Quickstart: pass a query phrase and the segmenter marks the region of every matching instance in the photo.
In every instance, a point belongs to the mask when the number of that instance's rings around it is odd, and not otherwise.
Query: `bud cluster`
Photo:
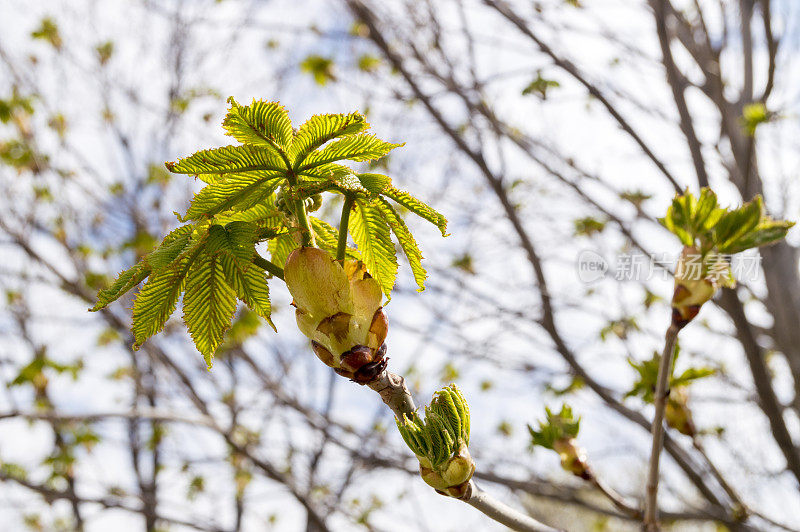
[[[687,191],[675,197],[664,218],[658,219],[661,224],[680,239],[684,247],[675,275],[675,289],[672,302],[673,312],[672,324],[679,329],[689,323],[697,314],[704,303],[711,299],[721,286],[734,287],[735,280],[730,269],[729,258],[733,254],[773,243],[785,237],[793,222],[774,220],[765,214],[762,198],[758,196],[737,208],[721,207],[714,192],[704,187],[696,197]]]
[[[715,369],[707,367],[690,367],[678,374],[675,373],[675,366],[681,352],[677,345],[672,356],[668,390],[666,399],[664,416],[668,426],[682,434],[692,437],[696,436],[696,431],[689,402],[689,387],[695,381],[714,375]],[[629,360],[630,365],[639,374],[630,391],[626,393],[625,397],[640,397],[646,404],[653,404],[655,400],[655,394],[661,357],[660,353],[654,352],[652,358],[640,361]]]
[[[470,480],[476,468],[468,449],[470,432],[470,417],[468,405],[462,394],[455,385],[451,385],[435,393],[430,405],[426,407],[424,420],[415,412],[410,416],[404,415],[402,420],[396,420],[398,428],[405,442],[418,458],[420,465],[420,473],[424,481],[441,494],[457,498],[469,497],[470,491]]]
[[[369,276],[361,262],[349,260],[342,265],[325,251],[311,247],[302,247],[294,250],[287,259],[284,270],[284,275],[287,286],[294,299],[298,327],[312,342],[312,348],[319,359],[339,374],[362,384],[370,382],[386,368],[385,341],[388,331],[388,321],[382,309],[382,294],[378,283]]]
[[[546,421],[539,421],[539,430],[535,430],[532,426],[528,426],[532,439],[532,445],[554,450],[559,456],[562,468],[566,471],[586,480],[592,480],[593,474],[588,464],[585,450],[578,445],[576,438],[578,434],[580,425],[580,418],[574,419],[572,409],[567,405],[562,405],[560,413],[555,413],[546,407]]]
[[[696,316],[704,303],[710,300],[721,286],[735,286],[727,258],[712,252],[702,255],[695,247],[685,246],[682,252],[676,268],[673,298],[672,297],[673,322],[677,327],[682,328]]]
[[[687,436],[694,437],[696,432],[691,410],[688,404],[689,396],[687,386],[678,386],[671,388],[665,404],[665,419],[669,427]]]

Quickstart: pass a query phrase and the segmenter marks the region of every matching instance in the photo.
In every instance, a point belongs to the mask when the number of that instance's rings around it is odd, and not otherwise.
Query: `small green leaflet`
[[[284,232],[269,241],[268,246],[271,256],[272,262],[282,268],[285,266],[286,259],[291,252],[300,245],[296,239],[289,233]]]
[[[445,217],[421,201],[406,192],[400,190],[393,187],[391,179],[387,176],[381,174],[366,173],[356,175],[363,186],[372,193],[378,195],[386,196],[415,214],[427,220],[437,226],[441,232],[443,236],[447,236],[447,221]]]
[[[378,198],[374,203],[377,210],[395,235],[408,260],[419,291],[424,290],[424,282],[427,276],[426,271],[421,263],[423,257],[411,233],[402,219],[387,200],[383,198]]]
[[[99,291],[97,304],[89,310],[93,312],[100,310],[119,298],[148,277],[153,269],[159,269],[168,266],[181,253],[188,243],[192,230],[192,226],[181,226],[174,230],[165,237],[159,247],[148,255],[140,262],[119,274],[116,280],[107,288]]]
[[[227,283],[232,287],[239,299],[258,315],[266,320],[274,330],[278,331],[271,319],[271,306],[269,298],[269,290],[265,273],[250,262],[239,260],[229,256],[222,256],[222,264]]]
[[[191,225],[184,225],[177,228],[165,237],[161,244],[157,249],[146,256],[143,262],[154,270],[160,270],[167,267],[175,261],[178,257],[186,248],[190,242],[193,228]]]
[[[223,127],[230,136],[242,143],[272,149],[281,154],[288,150],[293,138],[293,131],[291,121],[285,108],[276,102],[268,102],[253,100],[251,105],[244,107],[239,105],[231,96],[228,100],[231,106],[228,114],[223,122]]]
[[[646,403],[652,404],[654,400],[654,393],[658,376],[660,357],[659,352],[654,352],[651,358],[639,362],[629,359],[628,362],[635,371],[639,374],[631,389],[626,393],[624,397],[639,397]],[[674,372],[675,366],[681,350],[676,346],[674,352],[670,374],[670,389],[688,385],[693,381],[715,374],[715,370],[707,367],[690,367],[677,376]]]
[[[151,274],[148,280],[138,293],[134,301],[132,329],[135,337],[134,350],[138,349],[149,337],[161,331],[164,325],[176,308],[178,299],[183,290],[186,276],[192,264],[192,259],[186,258],[176,266]]]
[[[154,267],[146,283],[139,292],[134,301],[133,316],[134,350],[138,349],[149,337],[161,331],[164,325],[174,311],[179,297],[183,290],[186,277],[195,259],[202,249],[206,239],[201,237],[190,245],[187,238],[185,245],[189,248],[167,261],[167,256],[163,256],[159,268]],[[170,243],[164,243],[154,252],[150,256],[154,255],[165,248],[169,248],[175,242],[181,242],[183,238],[177,237]],[[170,235],[179,231],[181,235],[187,230],[179,228]]]
[[[369,125],[360,113],[355,112],[347,115],[339,114],[314,115],[300,127],[292,143],[289,154],[295,168],[299,168],[306,156],[310,153],[329,141],[335,139],[358,133],[368,129]]]
[[[252,176],[236,175],[219,184],[208,185],[195,195],[189,208],[182,221],[197,220],[217,214],[240,206],[246,208],[251,197],[259,193],[271,194],[274,190],[276,182],[279,177],[274,175],[261,178]]]
[[[98,302],[89,310],[93,312],[101,310],[126,293],[135,286],[142,282],[149,274],[149,270],[144,263],[137,263],[137,264],[119,274],[116,280],[107,288],[100,290],[98,294]]]
[[[236,306],[236,294],[226,281],[221,256],[206,252],[195,263],[189,273],[183,304],[183,317],[192,338],[198,350],[203,356],[208,368],[212,365],[214,352],[222,341],[224,332],[230,327]]]
[[[569,405],[563,404],[559,413],[555,413],[548,407],[545,408],[546,420],[538,422],[539,426],[539,430],[534,429],[532,425],[527,425],[532,439],[532,446],[540,446],[549,449],[553,449],[556,441],[566,438],[573,438],[577,437],[580,427],[580,418],[575,418]]]
[[[302,166],[298,167],[298,172],[344,159],[355,161],[366,161],[380,158],[388,154],[393,149],[404,145],[402,144],[394,144],[382,141],[373,135],[363,134],[364,135],[351,136],[332,142],[319,151],[311,153],[304,160]]]
[[[215,149],[203,150],[183,159],[173,162],[166,163],[167,169],[175,173],[192,174],[209,174],[222,175],[248,173],[255,173],[262,176],[264,172],[271,173],[285,171],[286,167],[283,161],[275,152],[254,146],[244,145],[240,146],[227,146]]]
[[[385,295],[390,298],[395,281],[398,265],[392,240],[390,234],[390,228],[376,207],[369,201],[365,199],[357,199],[350,220],[350,231],[366,265],[367,269],[380,286]]]

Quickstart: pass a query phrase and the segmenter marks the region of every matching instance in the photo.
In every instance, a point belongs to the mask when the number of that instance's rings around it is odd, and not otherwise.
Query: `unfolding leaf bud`
[[[673,324],[680,328],[688,324],[699,312],[702,305],[713,297],[720,285],[720,281],[726,272],[719,269],[720,264],[727,270],[727,265],[720,261],[716,255],[710,254],[702,255],[695,247],[685,246],[682,252],[675,273],[675,286],[672,301],[673,314],[672,318]]]
[[[553,442],[553,448],[559,455],[563,469],[585,480],[591,480],[593,475],[588,465],[586,453],[584,449],[578,446],[575,438],[559,438]]]
[[[322,250],[310,247],[300,247],[291,252],[286,261],[284,272],[285,281],[297,307],[302,310],[320,318],[326,318],[340,312],[352,312],[352,304],[350,298],[349,282],[344,272],[335,260]]]
[[[382,293],[377,282],[368,275],[362,263],[355,261],[347,261],[342,265],[321,249],[307,247],[294,250],[287,259],[284,274],[287,286],[294,298],[297,324],[302,333],[312,340],[312,347],[317,357],[340,374],[364,385],[374,379],[386,368],[385,343],[388,331],[388,321],[381,307]]]
[[[688,406],[688,393],[685,386],[680,386],[671,389],[665,405],[665,419],[668,426],[687,436],[694,437],[696,433],[691,411]]]
[[[275,204],[276,208],[284,214],[288,216],[295,216],[287,201],[285,192],[282,188],[277,194]]]
[[[315,194],[305,200],[305,204],[307,212],[315,212],[321,207],[322,203],[322,194]]]
[[[466,445],[462,443],[453,457],[446,462],[444,468],[434,469],[425,465],[424,461],[430,464],[424,457],[420,458],[420,474],[425,482],[439,493],[445,495],[456,498],[463,498],[469,491],[469,484],[476,467]]]
[[[458,486],[465,483],[472,477],[475,469],[475,465],[468,450],[468,447],[462,442],[458,449],[457,453],[447,462],[447,467],[442,474],[442,479],[450,486]]]
[[[405,415],[403,420],[397,420],[397,426],[404,440],[418,458],[420,465],[420,473],[424,481],[441,494],[458,498],[467,496],[470,489],[470,481],[475,469],[475,464],[468,450],[470,427],[470,419],[468,405],[455,385],[451,385],[436,393],[432,402],[425,410],[425,421],[416,412],[410,417]]]

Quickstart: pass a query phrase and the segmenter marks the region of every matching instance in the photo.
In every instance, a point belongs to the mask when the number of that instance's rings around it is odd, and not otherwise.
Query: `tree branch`
[[[428,95],[424,93],[405,65],[398,53],[391,48],[378,27],[378,21],[374,13],[359,0],[347,0],[348,5],[353,13],[369,27],[369,36],[391,64],[403,77],[415,95],[442,129],[460,150],[473,161],[484,176],[497,197],[516,233],[533,269],[543,307],[543,315],[539,323],[549,335],[554,343],[556,350],[568,364],[575,375],[580,376],[593,391],[614,410],[631,421],[650,431],[652,426],[643,415],[628,408],[613,396],[611,392],[589,375],[563,340],[555,323],[555,318],[544,272],[541,262],[530,238],[500,179],[491,170],[480,152],[471,149],[464,139],[447,121]],[[665,447],[687,476],[709,502],[719,510],[719,519],[725,519],[728,513],[723,503],[709,486],[699,472],[699,467],[689,455],[673,440],[667,435],[665,439]]]
[[[644,525],[647,532],[658,532],[657,496],[659,477],[659,464],[661,451],[663,444],[665,430],[663,422],[672,364],[679,327],[672,323],[665,334],[665,344],[660,361],[659,370],[655,394],[655,412],[652,427],[652,449],[649,463],[644,516]]]
[[[666,22],[667,12],[667,0],[650,0],[650,4],[653,10],[656,27],[662,54],[662,60],[665,70],[668,84],[672,92],[679,116],[680,127],[686,138],[700,187],[708,187],[709,183],[704,161],[700,142],[697,136],[685,96],[685,85],[683,77],[678,70],[673,57],[670,46],[671,40],[667,32]]]
[[[484,0],[484,3],[495,10],[518,28],[521,32],[532,40],[542,52],[551,58],[555,65],[565,71],[586,88],[588,92],[600,102],[621,127],[634,141],[659,170],[669,181],[679,194],[682,190],[681,186],[659,158],[655,154],[647,144],[597,86],[589,81],[572,62],[559,56],[549,46],[536,36],[523,19],[516,14],[507,3],[501,0]]]
[[[514,530],[524,532],[559,532],[559,529],[555,529],[513,509],[481,490],[471,481],[471,492],[470,497],[464,501],[494,520]]]

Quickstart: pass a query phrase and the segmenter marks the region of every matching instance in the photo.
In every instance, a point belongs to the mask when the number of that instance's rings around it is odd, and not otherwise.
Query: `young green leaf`
[[[290,233],[282,233],[268,242],[268,248],[270,252],[271,261],[278,266],[283,268],[289,254],[300,245]]]
[[[665,217],[659,220],[666,228],[677,236],[685,246],[698,246],[699,251],[704,255],[714,250],[718,253],[732,254],[771,243],[784,237],[789,228],[795,225],[791,222],[772,220],[764,214],[763,199],[759,196],[737,208],[723,208],[718,205],[716,195],[709,188],[702,188],[698,198],[688,192],[676,197],[669,208]]]
[[[132,288],[142,282],[150,274],[150,269],[145,263],[141,262],[120,273],[116,279],[109,287],[99,291],[97,298],[97,303],[89,310],[95,312],[104,308],[112,302],[118,299]]]
[[[528,427],[532,440],[532,445],[539,446],[549,449],[553,449],[556,442],[561,439],[575,438],[578,435],[580,426],[580,418],[575,418],[569,405],[563,404],[560,412],[554,413],[549,407],[545,407],[546,417],[545,421],[539,421],[539,430],[535,430],[530,424]]]
[[[214,352],[221,342],[225,331],[230,326],[236,307],[236,292],[227,284],[221,256],[205,252],[193,263],[186,282],[186,290],[183,302],[183,312],[184,320],[197,349],[203,356],[209,368],[212,364]]]
[[[185,225],[177,228],[165,237],[160,245],[153,251],[146,256],[143,261],[146,264],[154,271],[158,271],[167,267],[173,263],[189,245],[193,229],[193,225]]]
[[[301,170],[298,170],[298,176],[315,180],[320,180],[333,183],[337,183],[342,179],[353,175],[353,171],[348,167],[334,163],[326,163],[315,167]]]
[[[189,243],[193,227],[186,225],[177,228],[167,235],[157,249],[148,254],[141,262],[120,273],[112,285],[105,289],[99,291],[97,304],[89,310],[94,311],[100,310],[119,298],[150,275],[152,270],[159,270],[167,267],[182,253]]]
[[[358,133],[367,129],[369,125],[360,113],[356,112],[347,115],[341,114],[329,114],[313,116],[301,126],[295,136],[290,149],[290,158],[292,159],[294,168],[299,168],[307,155],[329,141],[338,138]]]
[[[284,225],[284,216],[278,209],[274,207],[274,198],[264,203],[260,203],[252,207],[242,210],[230,211],[217,215],[215,219],[217,223],[225,224],[236,221],[250,222],[259,228],[272,228],[277,230]]]
[[[380,195],[390,188],[392,183],[391,178],[383,174],[369,173],[364,173],[356,175],[364,188],[375,195]]]
[[[364,199],[356,199],[355,204],[356,208],[352,211],[350,221],[350,231],[370,274],[378,282],[387,298],[390,296],[396,277],[398,265],[393,244],[391,239],[389,226],[372,203]]]
[[[204,237],[196,240],[165,268],[151,274],[147,282],[138,293],[134,301],[133,316],[134,349],[138,349],[149,337],[161,331],[164,325],[176,308],[177,301],[183,289],[186,277],[206,241]]]
[[[319,247],[327,252],[332,256],[336,257],[339,236],[339,232],[328,223],[315,217],[310,217],[311,225],[316,237],[316,241]],[[346,259],[361,260],[361,256],[356,249],[348,247],[346,250]]]
[[[206,217],[210,217],[227,210],[237,208],[244,210],[251,207],[253,196],[268,196],[273,193],[277,185],[283,177],[279,174],[269,174],[259,177],[251,175],[232,175],[223,182],[206,186],[195,195],[183,220],[197,220]]]
[[[752,231],[759,223],[763,215],[763,203],[761,197],[757,196],[754,200],[748,202],[736,209],[724,212],[714,227],[714,242],[720,251],[725,253],[730,249],[735,246],[740,239]]]
[[[330,143],[322,149],[309,154],[297,170],[301,171],[309,169],[325,164],[341,160],[364,161],[376,159],[383,157],[393,149],[404,145],[386,142],[379,139],[375,135],[363,134],[348,137]]]
[[[178,299],[184,287],[185,278],[193,261],[190,257],[184,257],[176,266],[151,275],[134,300],[133,311],[133,323],[132,328],[135,340],[134,349],[138,349],[148,338],[161,331],[164,325],[176,308]]]
[[[250,106],[240,106],[231,96],[228,100],[231,107],[223,123],[223,127],[227,133],[241,143],[274,150],[279,153],[285,153],[290,147],[293,137],[293,131],[291,121],[285,108],[276,102],[267,102],[254,99]]]
[[[316,82],[320,85],[326,85],[328,81],[335,81],[336,77],[334,73],[334,62],[332,58],[313,54],[308,56],[299,64],[302,71],[311,74]]]
[[[794,226],[794,222],[782,221],[778,221],[766,219],[761,221],[753,230],[730,245],[724,248],[724,252],[732,254],[773,243],[784,238],[791,227]]]
[[[391,186],[387,186],[382,193],[382,194],[435,225],[439,228],[443,236],[447,236],[447,221],[445,217],[421,201],[406,192],[397,189]]]
[[[632,368],[639,374],[630,391],[626,392],[625,397],[640,397],[645,403],[652,404],[654,400],[654,393],[658,376],[660,361],[660,354],[655,351],[651,358],[637,362],[633,360],[628,361]],[[675,365],[680,353],[680,349],[676,346],[670,370],[669,385],[670,389],[688,385],[693,381],[713,375],[715,370],[705,367],[690,367],[678,375],[674,375]]]
[[[754,136],[759,125],[767,122],[774,117],[774,113],[769,112],[764,103],[756,102],[744,105],[740,121],[743,128],[749,136]]]
[[[268,321],[271,327],[276,330],[275,326],[271,319],[271,305],[269,297],[269,290],[265,273],[248,261],[243,261],[232,256],[222,256],[222,265],[227,283],[232,287],[238,298],[257,314]]]
[[[424,290],[424,284],[427,274],[421,262],[423,258],[415,240],[405,223],[388,201],[382,198],[377,198],[374,203],[375,206],[383,218],[390,227],[395,235],[409,262],[413,274],[420,291]]]
[[[174,173],[191,174],[220,174],[225,175],[233,173],[254,173],[259,176],[263,176],[264,171],[269,174],[286,172],[287,168],[280,156],[274,151],[247,145],[240,146],[228,146],[200,151],[186,158],[180,159],[178,161],[165,163],[167,169]]]
[[[254,246],[257,238],[257,226],[253,223],[242,221],[234,221],[226,224],[224,227],[226,241],[221,252],[230,254],[237,259],[249,264],[255,252]]]

